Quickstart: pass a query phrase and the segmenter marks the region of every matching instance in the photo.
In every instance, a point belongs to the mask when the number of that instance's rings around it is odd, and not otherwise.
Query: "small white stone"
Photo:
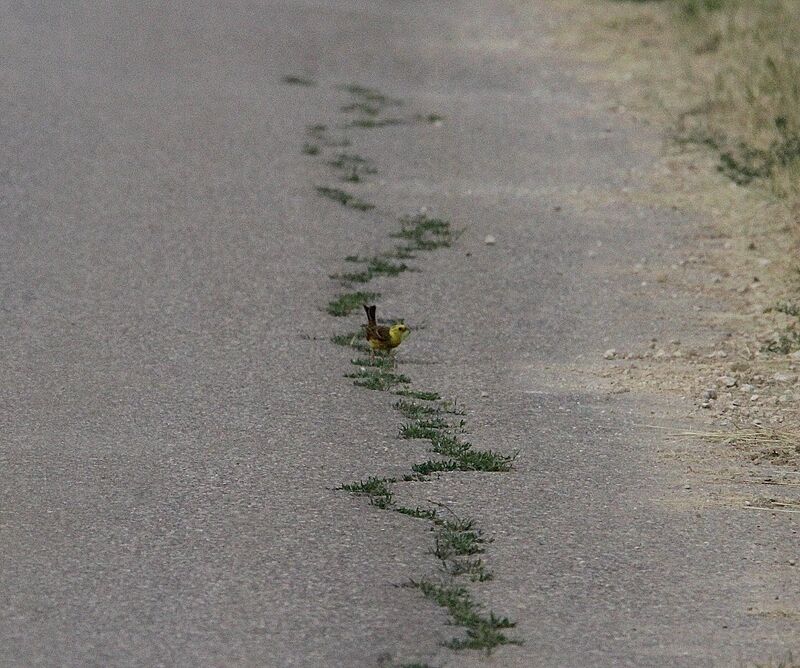
[[[737,385],[737,379],[733,377],[729,376],[722,376],[718,378],[718,381],[726,387],[733,387]]]
[[[611,349],[606,350],[603,354],[604,359],[609,360],[615,359],[617,353],[616,349],[611,348]]]
[[[496,243],[496,237],[490,234],[486,235],[484,241],[486,245],[495,245]]]
[[[773,380],[780,383],[794,383],[797,379],[797,375],[788,373],[778,372],[773,375]]]

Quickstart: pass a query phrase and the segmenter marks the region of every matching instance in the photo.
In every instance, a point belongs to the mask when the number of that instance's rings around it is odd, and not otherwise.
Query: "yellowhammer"
[[[376,350],[386,351],[390,351],[397,347],[408,336],[410,332],[409,328],[403,323],[395,323],[391,327],[383,325],[378,325],[376,319],[376,305],[369,306],[364,303],[364,308],[366,312],[368,320],[367,324],[362,326],[365,330],[366,338],[371,348],[373,357]]]

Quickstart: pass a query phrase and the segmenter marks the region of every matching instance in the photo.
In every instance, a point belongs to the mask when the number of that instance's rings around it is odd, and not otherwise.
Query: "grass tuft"
[[[294,75],[287,75],[282,78],[282,82],[287,84],[294,85],[307,86],[305,87],[315,86],[316,82],[311,79],[300,76]]]
[[[432,419],[420,420],[402,425],[399,431],[399,437],[405,439],[432,439],[438,437],[443,429],[447,429],[450,425],[440,418],[434,418]]]
[[[342,89],[349,93],[353,96],[382,107],[385,106],[398,106],[402,105],[402,100],[387,96],[374,89],[355,84],[343,85]]]
[[[394,125],[404,124],[406,122],[400,118],[391,117],[387,118],[358,118],[349,122],[344,125],[345,128],[350,128],[371,129],[384,127]]]
[[[375,208],[375,205],[360,199],[355,196],[340,189],[323,186],[316,186],[315,189],[318,194],[351,208],[363,211],[369,210]]]
[[[390,478],[383,478],[371,477],[364,481],[360,481],[356,483],[345,484],[335,489],[349,492],[355,495],[366,496],[369,498],[371,504],[379,508],[384,509],[390,508],[393,504],[393,493],[391,492],[390,485],[397,481]]]
[[[351,364],[361,367],[371,367],[381,369],[393,369],[395,366],[395,360],[389,355],[377,355],[377,354],[368,358],[359,358],[351,359]]]
[[[436,522],[438,518],[436,511],[417,507],[415,508],[410,508],[402,506],[397,506],[392,509],[397,512],[414,518],[423,519]]]
[[[375,301],[380,297],[380,293],[371,292],[357,291],[358,292],[347,293],[339,295],[336,300],[330,301],[326,309],[330,315],[340,317],[349,315],[353,310],[357,309],[366,303],[370,303]]]
[[[401,230],[392,234],[391,237],[407,240],[408,244],[400,249],[403,251],[411,253],[424,250],[431,250],[451,246],[453,239],[450,223],[442,219],[427,217],[424,213],[414,216],[401,219]]]
[[[411,419],[417,419],[436,414],[440,412],[440,408],[417,403],[413,401],[399,400],[392,406],[397,410],[405,417]]]
[[[357,259],[350,260],[353,262],[366,262],[366,266],[363,270],[356,272],[348,272],[331,276],[345,282],[356,282],[365,283],[380,275],[393,277],[411,269],[404,263],[397,263],[391,262],[380,257],[375,257],[363,260]]]
[[[466,627],[466,637],[452,640],[445,645],[452,649],[481,649],[488,653],[499,645],[510,644],[521,644],[516,640],[508,638],[502,631],[516,626],[507,617],[498,617],[490,612],[488,616],[481,614],[479,606],[473,601],[467,589],[463,587],[435,583],[428,580],[412,581],[406,586],[418,589],[426,597],[447,610],[455,625]]]
[[[400,396],[404,396],[427,401],[437,401],[441,400],[441,396],[435,392],[420,391],[407,389],[401,389],[394,393]]]
[[[410,383],[411,379],[404,375],[387,372],[380,369],[365,369],[358,372],[344,375],[345,377],[354,379],[354,385],[368,389],[379,391],[384,391],[392,389],[395,385]]]

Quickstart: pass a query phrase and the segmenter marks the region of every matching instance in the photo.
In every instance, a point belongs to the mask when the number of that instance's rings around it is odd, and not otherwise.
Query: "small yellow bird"
[[[364,308],[366,312],[368,320],[367,324],[362,326],[365,330],[365,336],[371,348],[371,354],[373,357],[376,350],[386,351],[390,351],[397,347],[410,334],[410,330],[404,323],[395,323],[390,327],[383,325],[378,325],[376,319],[376,305],[369,306],[364,303]]]

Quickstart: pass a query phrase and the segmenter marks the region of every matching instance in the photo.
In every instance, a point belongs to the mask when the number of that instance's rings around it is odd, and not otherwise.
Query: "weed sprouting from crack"
[[[430,415],[434,415],[439,413],[440,409],[437,407],[420,404],[413,401],[399,400],[392,406],[397,410],[405,417],[411,419],[416,419],[423,418]]]
[[[355,112],[361,113],[368,116],[374,116],[380,113],[381,109],[380,105],[371,104],[364,102],[353,102],[340,107],[341,111],[346,113]]]
[[[425,122],[433,124],[439,124],[444,121],[444,117],[438,114],[434,113],[427,114],[416,114],[415,119],[421,122]]]
[[[306,127],[306,131],[309,137],[318,142],[331,147],[345,147],[350,146],[351,142],[346,137],[338,138],[338,139],[331,136],[328,126],[324,124],[317,124]]]
[[[318,145],[310,143],[304,143],[302,149],[302,153],[308,155],[314,156],[320,154],[320,148]]]
[[[331,337],[330,341],[337,345],[353,348],[361,352],[369,352],[370,348],[364,341],[364,334],[362,330],[343,334],[338,334]]]
[[[454,557],[470,556],[484,552],[484,546],[488,541],[483,536],[482,532],[475,527],[474,520],[468,519],[455,518],[454,520],[446,520],[442,522],[437,531],[433,553],[438,559],[444,562],[450,560]]]
[[[355,282],[362,283],[368,282],[376,276],[382,275],[391,277],[396,276],[406,271],[413,271],[409,266],[404,263],[397,263],[391,262],[380,257],[375,257],[363,260],[354,256],[350,256],[354,258],[350,262],[366,262],[366,266],[363,270],[356,272],[348,272],[331,276],[331,277],[347,283]]]
[[[286,84],[303,86],[308,87],[315,86],[316,82],[313,80],[305,77],[294,75],[287,75],[282,78],[282,82]]]
[[[435,510],[426,509],[417,507],[415,508],[410,508],[402,506],[396,506],[392,509],[397,512],[411,517],[435,522],[438,520],[438,516]]]
[[[488,653],[497,646],[507,644],[520,644],[520,641],[508,638],[501,630],[514,628],[515,624],[505,617],[498,617],[491,611],[488,616],[480,613],[480,607],[473,600],[465,587],[436,583],[429,580],[411,581],[406,586],[418,589],[426,597],[447,610],[455,625],[466,628],[466,638],[456,638],[445,644],[453,650],[468,649],[481,649]]]
[[[389,117],[387,118],[358,118],[348,122],[342,127],[346,129],[348,128],[371,129],[395,125],[400,125],[405,123],[404,119],[393,117]]]
[[[328,162],[329,165],[344,172],[343,180],[350,182],[360,182],[363,174],[373,174],[377,171],[369,160],[355,154],[343,153],[339,153],[334,159]]]
[[[337,202],[345,206],[362,211],[366,211],[375,208],[375,205],[362,200],[355,196],[340,189],[323,186],[316,186],[315,189],[318,194],[322,196]]]
[[[389,486],[396,481],[390,478],[383,478],[371,477],[364,481],[360,481],[356,483],[344,484],[335,489],[346,491],[358,496],[367,496],[372,504],[379,508],[384,509],[390,508],[393,504],[393,494]]]
[[[449,221],[437,218],[430,218],[423,213],[418,215],[401,219],[401,230],[390,235],[395,238],[405,239],[409,242],[405,247],[398,247],[404,252],[413,252],[425,250],[432,250],[451,246],[454,237]]]
[[[371,367],[379,369],[393,369],[395,366],[395,360],[388,354],[386,355],[375,355],[369,358],[359,358],[351,359],[351,364],[361,367]]]
[[[464,575],[468,576],[472,582],[485,582],[493,579],[493,573],[487,569],[484,561],[479,558],[474,559],[458,559],[447,562],[443,562],[443,567],[446,573],[452,577],[458,577]]]
[[[339,295],[336,299],[330,302],[326,308],[327,312],[333,316],[340,317],[349,315],[355,309],[360,308],[363,304],[372,302],[376,300],[381,296],[380,293],[371,292],[357,291],[358,292],[347,293]]]
[[[448,429],[450,425],[440,418],[418,420],[412,423],[408,423],[401,426],[399,432],[399,437],[405,439],[431,439],[436,437],[440,434],[440,430]]]
[[[419,400],[432,401],[437,401],[441,400],[441,396],[435,392],[420,391],[408,389],[403,389],[395,391],[396,395],[414,398]]]
[[[397,385],[410,383],[412,381],[405,375],[387,372],[380,369],[364,369],[355,373],[345,374],[345,378],[352,378],[354,385],[372,390],[383,391],[391,389]]]
[[[385,95],[376,90],[356,84],[350,84],[340,87],[353,96],[380,106],[398,106],[402,105],[402,100],[396,98],[392,98]]]

